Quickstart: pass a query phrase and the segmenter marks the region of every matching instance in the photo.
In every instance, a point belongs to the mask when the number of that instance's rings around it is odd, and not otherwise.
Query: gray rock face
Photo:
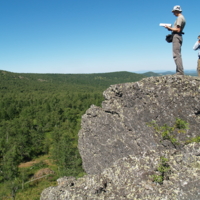
[[[183,147],[182,153],[175,150],[166,150],[161,152],[149,151],[139,157],[131,155],[120,159],[115,162],[112,167],[105,169],[101,174],[93,175],[88,175],[77,180],[72,177],[65,177],[58,179],[58,187],[51,187],[44,190],[41,195],[41,200],[116,200],[148,200],[152,199],[157,200],[200,200],[200,156],[195,155],[200,153],[200,144],[193,143]],[[163,184],[159,184],[152,181],[152,175],[158,173],[156,169],[159,165],[161,155],[168,159],[170,168],[167,179],[163,181]]]
[[[45,189],[41,195],[41,200],[119,200],[145,200],[149,199],[160,200],[195,200],[200,199],[200,143],[184,144],[188,137],[200,136],[200,79],[187,76],[163,76],[144,79],[138,82],[115,85],[110,86],[104,93],[105,100],[102,104],[102,108],[94,106],[90,107],[82,118],[82,127],[79,133],[79,149],[83,162],[83,166],[88,175],[77,180],[73,177],[65,177],[58,179],[58,186]],[[189,123],[189,128],[186,133],[177,133],[175,136],[179,142],[179,145],[173,145],[168,140],[162,141],[160,134],[156,133],[152,127],[146,125],[154,119],[159,126],[163,126],[165,123],[172,127],[176,118],[183,119]],[[167,164],[168,170],[164,173],[158,170],[161,165],[161,158],[167,159]],[[159,184],[153,177],[163,177],[163,181]]]
[[[166,147],[173,148],[173,146],[166,142],[161,144],[159,135],[157,135],[153,129],[147,126],[147,122],[154,120],[161,126],[165,124],[172,126],[177,117],[190,123],[190,128],[188,132],[184,134],[180,134],[176,135],[177,139],[181,142],[185,141],[189,137],[193,137],[199,135],[200,119],[200,79],[187,76],[163,76],[161,77],[156,77],[146,78],[138,82],[115,85],[110,86],[104,93],[105,100],[102,104],[102,108],[94,106],[87,110],[86,114],[82,118],[82,128],[79,133],[79,149],[83,162],[83,167],[88,174],[94,174],[102,172],[106,168],[111,166],[113,162],[121,158],[131,155],[139,156],[148,150],[152,150],[159,151],[165,149]]]

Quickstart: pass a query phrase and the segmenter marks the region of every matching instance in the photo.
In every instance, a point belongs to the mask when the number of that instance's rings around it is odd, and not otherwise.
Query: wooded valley
[[[34,199],[38,199],[43,189],[56,184],[56,179],[62,176],[71,176],[80,177],[84,175],[81,158],[77,149],[78,137],[78,133],[81,123],[81,117],[92,104],[100,106],[103,99],[103,91],[113,84],[138,81],[146,76],[128,72],[119,72],[95,74],[36,74],[14,73],[0,70],[0,199]],[[44,174],[38,177],[35,176],[40,170],[49,168],[53,173],[47,174],[42,178]],[[25,164],[32,162],[31,166]]]

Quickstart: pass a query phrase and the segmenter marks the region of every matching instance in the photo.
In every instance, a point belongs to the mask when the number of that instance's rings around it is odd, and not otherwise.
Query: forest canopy
[[[77,148],[78,138],[77,136],[80,129],[81,117],[92,104],[100,106],[103,99],[103,91],[111,85],[128,82],[134,82],[140,80],[146,76],[128,72],[98,73],[100,74],[40,74],[14,73],[0,70],[0,189],[0,198],[7,197],[11,194],[15,196],[18,190],[22,192],[21,183],[29,181],[31,174],[27,172],[27,176],[22,175],[22,171],[19,167],[20,163],[27,162],[37,158],[42,155],[46,155],[53,160],[57,177],[62,176],[73,176],[77,177],[84,173],[82,167],[81,159]],[[9,186],[5,192],[5,185]]]

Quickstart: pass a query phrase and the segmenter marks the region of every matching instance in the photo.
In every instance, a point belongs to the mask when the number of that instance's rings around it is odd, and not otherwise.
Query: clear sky
[[[197,53],[192,48],[200,33],[199,16],[200,1],[196,0],[189,1],[177,0],[103,0],[0,0],[0,69],[13,72],[34,73],[93,73],[123,71],[132,71],[132,72],[144,70],[148,71],[155,70],[175,70],[175,65],[172,56],[172,46],[165,41],[165,36],[170,33],[164,28],[159,26],[159,23],[169,23],[173,24],[176,18],[171,11],[174,5],[180,5],[186,20],[186,26],[184,30],[182,53],[184,69],[189,70],[196,69],[197,57]]]

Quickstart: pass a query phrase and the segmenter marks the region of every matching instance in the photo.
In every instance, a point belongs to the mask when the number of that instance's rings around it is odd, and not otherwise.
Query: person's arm
[[[181,29],[179,25],[178,24],[176,28],[168,27],[170,26],[166,26],[164,27],[170,31],[177,32],[179,32],[177,33],[181,32]]]
[[[183,19],[179,16],[178,15],[176,22],[175,21],[176,27],[172,27],[174,28],[167,26],[164,27],[170,31],[180,33],[182,32],[181,25],[183,23]]]
[[[194,50],[196,50],[200,48],[200,40],[198,40],[193,47]]]

